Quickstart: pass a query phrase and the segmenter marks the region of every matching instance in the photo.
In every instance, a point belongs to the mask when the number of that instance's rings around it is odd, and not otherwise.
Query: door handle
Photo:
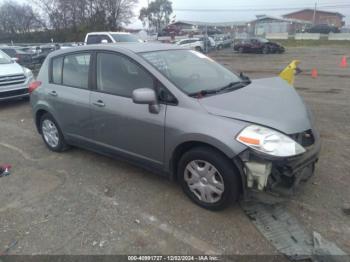
[[[101,100],[97,100],[99,101],[93,102],[93,106],[94,105],[98,107],[105,107],[105,105],[103,101]]]
[[[56,91],[52,91],[48,93],[50,94],[49,95],[56,97],[58,95]]]

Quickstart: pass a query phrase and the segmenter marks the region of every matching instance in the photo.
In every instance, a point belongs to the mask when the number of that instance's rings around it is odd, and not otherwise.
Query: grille
[[[16,96],[27,94],[28,94],[28,89],[26,88],[27,89],[12,90],[10,91],[0,92],[0,98],[4,98]]]
[[[0,86],[9,86],[13,85],[22,84],[25,82],[25,76],[22,74],[18,75],[14,75],[4,76],[0,76]]]
[[[312,130],[307,130],[307,131],[291,135],[290,136],[290,137],[301,145],[305,147],[307,147],[313,145],[315,141],[314,138],[314,134],[313,136]]]

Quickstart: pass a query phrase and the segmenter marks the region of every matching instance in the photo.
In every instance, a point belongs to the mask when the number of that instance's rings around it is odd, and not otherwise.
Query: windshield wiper
[[[197,92],[189,94],[189,96],[194,97],[203,97],[208,95],[215,94],[225,91],[231,91],[242,88],[250,84],[251,82],[250,78],[246,76],[242,73],[240,73],[240,77],[241,81],[230,82],[230,83],[222,87],[215,89],[201,90]]]
[[[215,89],[202,90],[194,93],[189,94],[189,96],[194,97],[203,97],[209,95],[220,93],[224,91],[230,90],[231,91],[241,88],[242,88],[249,84],[251,82],[242,81],[238,81],[236,82],[232,82],[227,85],[226,86]]]
[[[249,84],[251,82],[245,81],[238,81],[236,82],[232,82],[225,86],[218,89],[217,88],[217,92],[221,92],[230,90],[231,91],[242,88]]]
[[[201,90],[197,92],[191,93],[190,92],[189,96],[194,97],[201,97],[212,94],[215,94],[219,91],[216,89],[210,89],[206,90]]]

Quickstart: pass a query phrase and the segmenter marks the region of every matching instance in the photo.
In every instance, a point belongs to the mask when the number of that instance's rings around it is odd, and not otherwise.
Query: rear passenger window
[[[103,92],[120,96],[131,97],[133,90],[140,88],[153,88],[154,86],[153,78],[147,71],[137,64],[129,59],[121,55],[106,53],[99,53],[97,56],[97,89]]]
[[[89,68],[90,64],[90,54],[76,54],[74,55],[69,55],[64,58],[63,67],[63,85],[64,85],[81,88],[88,89]]]
[[[59,58],[54,58],[52,61],[52,82],[56,84],[61,84],[62,82],[62,71],[63,57],[57,57]]]

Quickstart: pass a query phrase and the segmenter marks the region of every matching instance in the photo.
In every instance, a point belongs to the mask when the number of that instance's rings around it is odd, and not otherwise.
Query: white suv
[[[144,42],[135,36],[129,33],[125,32],[91,32],[93,33],[88,33],[85,38],[85,44],[89,45],[90,44],[110,43],[127,42]]]
[[[184,47],[193,49],[197,51],[203,52],[205,50],[204,46],[204,42],[202,41],[198,38],[190,38],[186,39],[183,39],[177,42],[176,44],[181,46]]]
[[[27,97],[29,96],[29,90],[28,88],[34,78],[32,72],[27,68],[23,67],[17,63],[7,55],[4,52],[0,51],[0,101],[8,100]]]

